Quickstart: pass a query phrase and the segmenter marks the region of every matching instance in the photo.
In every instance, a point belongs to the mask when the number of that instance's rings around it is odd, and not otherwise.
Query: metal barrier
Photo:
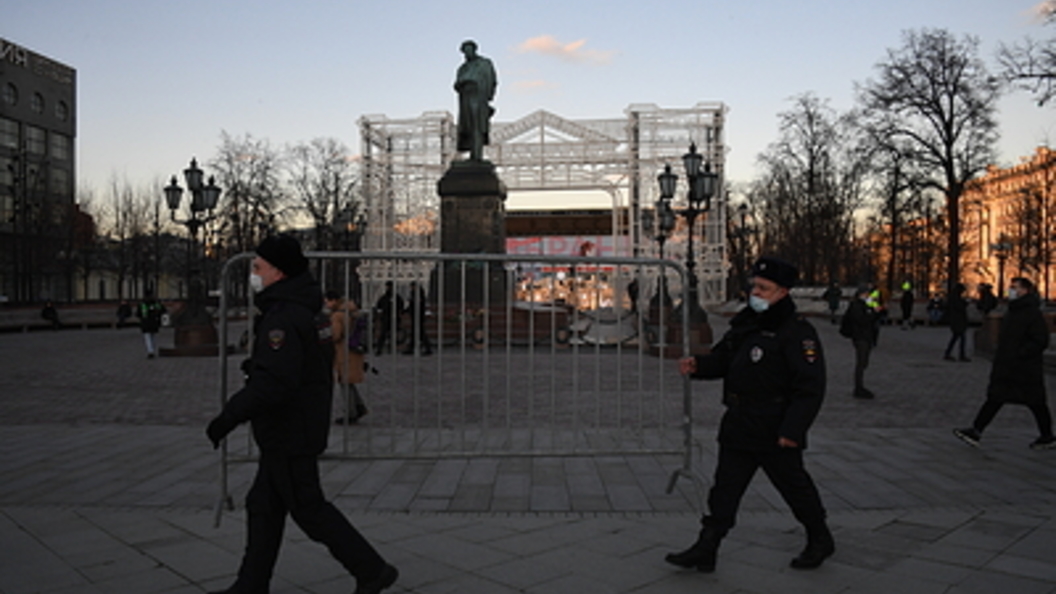
[[[360,316],[366,317],[368,371],[358,389],[370,412],[355,425],[333,432],[328,458],[422,458],[515,456],[682,455],[682,465],[669,480],[668,493],[682,476],[701,486],[702,480],[692,467],[693,417],[690,383],[663,354],[673,327],[684,357],[690,352],[688,321],[659,305],[664,301],[637,287],[675,288],[683,304],[688,298],[685,268],[676,262],[652,259],[527,255],[352,252],[308,252],[316,279],[346,296],[358,292],[362,300],[360,313],[346,312],[346,329]],[[224,265],[220,285],[219,332],[221,344],[230,344],[233,296],[243,290],[247,314],[253,311],[253,293],[245,287],[251,253],[235,256]],[[244,443],[224,443],[220,451],[220,504],[231,504],[227,489],[228,464],[253,459],[254,447],[248,436]],[[387,282],[404,299],[408,313],[386,317],[379,315]],[[220,349],[220,405],[225,403],[235,378],[226,349]],[[337,384],[339,409],[347,413],[352,400],[348,385]],[[252,349],[254,329],[249,321],[240,342]],[[428,293],[434,297],[423,307],[410,307]]]

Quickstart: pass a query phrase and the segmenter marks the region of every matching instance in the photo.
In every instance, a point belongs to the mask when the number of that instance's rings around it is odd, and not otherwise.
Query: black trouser
[[[411,331],[406,349],[407,352],[413,352],[417,344],[420,344],[423,351],[428,352],[432,350],[431,342],[427,334],[426,321],[423,314],[418,316],[412,316],[411,321]]]
[[[945,351],[945,357],[949,357],[956,342],[960,341],[959,350],[959,355],[961,359],[966,358],[965,350],[966,348],[966,330],[959,330],[951,329],[952,334]]]
[[[325,500],[320,483],[317,460],[314,456],[292,457],[270,453],[262,453],[254,483],[247,496],[247,544],[237,581],[238,589],[253,592],[267,592],[282,540],[287,513],[288,513],[309,538],[326,546],[331,554],[358,580],[376,578],[385,567],[385,561],[366,540],[331,503]]]
[[[397,339],[393,337],[393,328],[394,324],[390,321],[380,324],[380,333],[375,346],[375,354],[380,355],[391,337],[394,347]],[[395,327],[396,335],[398,338],[399,327],[398,325]]]
[[[860,393],[865,390],[864,383],[864,373],[869,363],[870,353],[872,349],[872,344],[870,340],[866,339],[862,340],[856,338],[853,342],[855,350],[855,361],[854,376],[855,392]]]
[[[995,417],[1005,403],[1004,401],[992,398],[987,398],[977,414],[972,426],[981,434]],[[1046,401],[1043,399],[1038,402],[1026,405],[1032,412],[1041,436],[1048,437],[1053,435],[1051,414]]]
[[[737,511],[741,500],[757,469],[761,467],[791,509],[796,519],[806,526],[816,526],[825,521],[826,513],[815,485],[803,465],[802,448],[775,448],[764,451],[743,450],[720,446],[718,461],[714,477],[714,484],[709,493],[708,502],[712,524],[722,535],[735,525]]]

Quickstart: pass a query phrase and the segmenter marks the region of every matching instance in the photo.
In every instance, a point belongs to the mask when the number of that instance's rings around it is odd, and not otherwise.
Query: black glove
[[[221,414],[212,420],[206,429],[206,433],[216,450],[219,446],[221,441],[235,428],[237,424],[230,421]]]

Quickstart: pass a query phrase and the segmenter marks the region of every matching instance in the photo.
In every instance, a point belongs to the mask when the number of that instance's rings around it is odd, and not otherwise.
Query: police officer
[[[314,318],[323,305],[320,288],[308,271],[308,263],[297,240],[286,234],[265,239],[256,250],[250,278],[261,312],[255,323],[256,336],[246,385],[229,399],[221,413],[208,425],[207,434],[215,448],[238,424],[249,421],[261,454],[256,477],[247,497],[247,544],[236,582],[221,594],[266,594],[283,536],[286,516],[290,515],[310,539],[323,543],[334,557],[356,578],[356,594],[374,594],[394,584],[398,574],[331,503],[325,500],[320,483],[317,459],[327,445],[331,405],[331,370],[322,351]]]
[[[729,330],[709,355],[681,359],[680,372],[698,379],[723,379],[723,401],[727,409],[720,423],[718,462],[708,500],[710,515],[704,515],[698,540],[685,551],[666,555],[668,563],[709,573],[715,569],[716,556],[721,540],[734,525],[739,503],[757,469],[761,467],[807,531],[807,546],[790,564],[795,569],[814,569],[835,552],[835,544],[826,523],[826,513],[815,485],[803,466],[803,452],[807,445],[807,433],[822,404],[827,381],[821,346],[814,327],[798,315],[788,291],[797,281],[798,271],[793,265],[777,258],[763,257],[753,265],[749,305],[732,318]]]

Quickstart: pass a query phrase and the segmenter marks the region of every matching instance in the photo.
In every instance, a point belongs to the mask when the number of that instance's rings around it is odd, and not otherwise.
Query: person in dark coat
[[[116,313],[117,317],[117,328],[123,328],[127,321],[132,315],[132,310],[130,305],[127,300],[121,300]]]
[[[427,333],[427,322],[426,318],[427,308],[427,298],[424,290],[418,282],[411,282],[409,303],[405,312],[410,320],[410,332],[407,344],[402,353],[409,355],[414,354],[416,345],[420,345],[421,355],[432,355],[432,345]]]
[[[944,360],[955,361],[952,352],[955,344],[959,342],[959,360],[963,362],[971,361],[966,355],[966,333],[968,325],[967,302],[964,296],[966,289],[965,285],[957,282],[953,287],[946,304],[946,316],[951,332],[951,336],[944,354]]]
[[[1040,300],[1032,281],[1018,276],[1010,282],[1008,310],[1001,322],[996,349],[994,355],[986,399],[973,422],[972,427],[953,430],[955,435],[970,445],[978,447],[983,432],[1005,403],[1024,404],[1033,413],[1040,435],[1029,447],[1036,449],[1056,449],[1056,438],[1053,434],[1051,414],[1048,406],[1044,377],[1044,353],[1050,342],[1049,328],[1040,310]]]
[[[327,446],[331,406],[331,366],[324,352],[316,319],[323,302],[320,288],[309,272],[307,262],[296,239],[286,234],[265,239],[256,250],[250,282],[259,295],[257,302],[261,313],[255,321],[255,337],[246,385],[228,400],[220,414],[208,424],[207,435],[215,448],[238,424],[249,422],[260,453],[256,477],[246,499],[247,521],[247,544],[235,584],[220,594],[255,594],[267,592],[281,544],[287,515],[291,516],[308,537],[327,546],[331,554],[356,578],[356,594],[378,593],[396,582],[398,571],[388,564],[333,504],[325,499],[320,483],[318,457]]]
[[[61,326],[59,319],[57,310],[52,301],[48,300],[42,309],[41,314],[41,318],[44,319],[50,323],[53,330],[58,330]]]
[[[379,297],[374,308],[377,319],[378,331],[378,338],[375,345],[375,355],[380,356],[391,338],[394,348],[399,335],[401,313],[405,310],[404,300],[394,289],[393,281],[387,281],[385,285],[386,291]]]
[[[986,283],[980,283],[978,290],[979,295],[977,303],[977,307],[985,319],[997,306],[998,301],[992,290],[992,286]]]
[[[718,545],[735,523],[739,503],[757,470],[761,467],[807,531],[807,546],[790,564],[795,569],[813,569],[835,552],[835,543],[826,523],[826,513],[817,489],[803,464],[803,453],[807,446],[807,433],[821,407],[826,387],[826,372],[821,344],[813,326],[798,314],[788,290],[795,284],[799,272],[793,265],[775,258],[763,257],[753,267],[749,304],[730,321],[730,329],[709,355],[682,358],[679,371],[696,379],[723,379],[723,402],[726,407],[718,432],[719,450],[713,485],[708,496],[709,515],[703,515],[698,540],[687,550],[667,555],[666,562],[704,572],[714,571]]]
[[[912,316],[912,312],[915,301],[915,296],[912,290],[911,282],[907,281],[902,284],[902,293],[900,301],[901,317],[901,327],[904,329],[913,329],[914,325]]]
[[[830,320],[832,324],[837,324],[837,314],[842,296],[842,292],[837,284],[834,280],[823,294],[822,298],[827,301],[830,314]]]
[[[841,322],[840,331],[841,335],[851,340],[855,350],[854,389],[853,396],[856,398],[871,399],[875,397],[874,393],[864,387],[864,373],[869,364],[870,354],[874,344],[874,335],[877,329],[874,311],[865,303],[871,292],[869,285],[862,285],[857,289],[855,298],[851,303]]]

